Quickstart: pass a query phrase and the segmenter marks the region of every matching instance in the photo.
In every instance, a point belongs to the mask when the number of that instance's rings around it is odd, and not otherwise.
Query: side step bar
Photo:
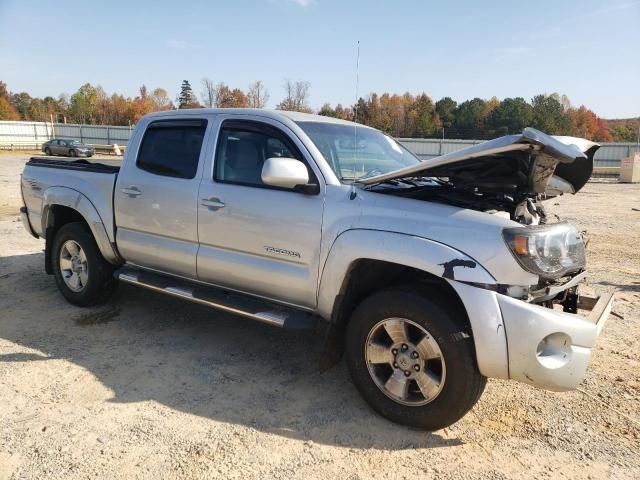
[[[125,283],[136,285],[155,291],[201,304],[282,328],[291,329],[305,329],[314,327],[318,317],[310,313],[283,306],[254,297],[233,292],[219,288],[201,285],[163,275],[135,269],[128,267],[123,267],[114,273],[115,278]]]

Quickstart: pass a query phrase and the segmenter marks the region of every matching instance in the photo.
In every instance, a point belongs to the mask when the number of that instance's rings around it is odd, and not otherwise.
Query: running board
[[[254,297],[233,292],[219,288],[201,285],[163,275],[127,267],[123,267],[114,273],[115,278],[122,282],[140,286],[145,288],[235,314],[285,329],[305,329],[314,327],[317,319],[315,315]]]

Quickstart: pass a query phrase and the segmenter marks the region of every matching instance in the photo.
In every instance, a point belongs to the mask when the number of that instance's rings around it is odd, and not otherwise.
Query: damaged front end
[[[511,252],[523,269],[538,276],[538,284],[530,288],[509,286],[502,289],[510,296],[531,303],[552,308],[559,303],[565,312],[575,313],[580,309],[595,304],[596,300],[581,296],[578,292],[578,285],[585,277],[585,247],[584,232],[579,232],[570,224],[549,219],[543,205],[544,200],[563,194],[575,194],[586,184],[593,170],[593,158],[600,145],[582,138],[549,136],[533,128],[526,128],[521,134],[505,136],[422,162],[390,173],[362,179],[357,182],[368,190],[391,195],[446,204],[499,216],[519,223],[520,227],[506,228],[503,232],[503,237]]]
[[[389,173],[361,179],[357,182],[368,190],[410,198],[442,203],[502,216],[526,225],[535,225],[548,223],[542,200],[566,193],[575,194],[586,184],[593,170],[593,156],[600,146],[585,139],[570,137],[552,137],[532,128],[526,128],[521,134],[502,137],[438,157]]]

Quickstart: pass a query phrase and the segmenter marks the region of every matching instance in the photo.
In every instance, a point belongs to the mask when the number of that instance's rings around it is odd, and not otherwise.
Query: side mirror
[[[299,186],[307,185],[309,181],[309,177],[307,167],[300,161],[292,158],[272,157],[265,160],[262,170],[261,177],[263,184],[279,187],[293,189]]]

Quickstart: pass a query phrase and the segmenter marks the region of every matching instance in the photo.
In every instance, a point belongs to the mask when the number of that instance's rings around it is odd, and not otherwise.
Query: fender
[[[353,262],[360,259],[369,259],[385,261],[416,268],[445,279],[454,289],[460,297],[467,312],[471,326],[479,371],[486,376],[505,379],[509,378],[506,335],[497,301],[495,292],[462,283],[466,282],[493,285],[497,283],[494,277],[474,259],[459,251],[439,242],[411,235],[385,231],[355,229],[346,231],[337,237],[328,254],[321,277],[318,298],[318,313],[324,318],[330,318],[344,280]]]
[[[104,223],[95,207],[87,197],[81,193],[71,188],[57,186],[48,188],[44,193],[42,199],[42,232],[46,232],[53,219],[51,207],[58,205],[68,207],[78,212],[84,219],[88,225],[99,249],[104,258],[110,263],[114,264],[118,264],[122,262],[121,258],[109,240]],[[47,241],[53,241],[47,237]]]
[[[419,269],[444,279],[487,284],[496,284],[495,278],[477,261],[463,253],[444,244],[421,237],[394,232],[363,229],[352,229],[345,231],[338,236],[329,250],[321,275],[318,293],[318,312],[324,318],[330,318],[336,298],[339,294],[344,280],[354,261],[361,259],[380,260]]]

